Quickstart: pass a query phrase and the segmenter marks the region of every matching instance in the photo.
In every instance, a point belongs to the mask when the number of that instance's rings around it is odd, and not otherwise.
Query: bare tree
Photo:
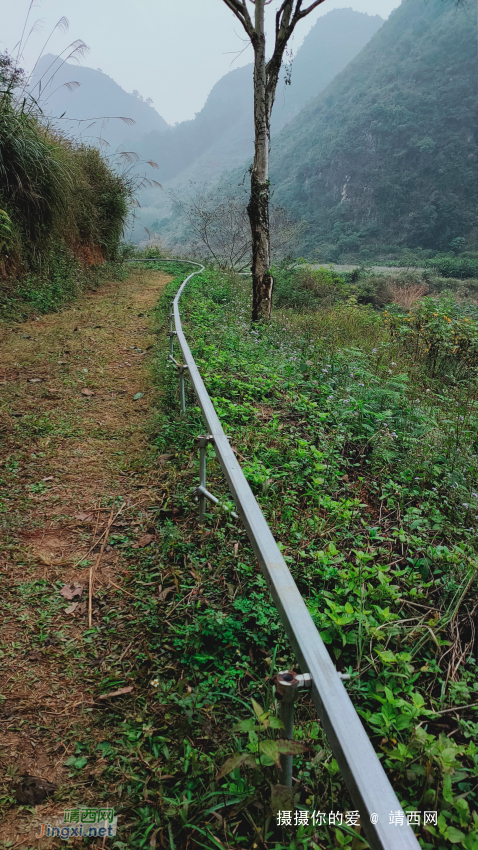
[[[315,0],[302,10],[303,0],[276,0],[279,6],[276,13],[274,47],[270,59],[266,60],[265,7],[275,0],[249,0],[254,6],[254,23],[251,17],[245,0],[223,0],[242,24],[254,50],[254,106],[255,152],[251,175],[251,190],[248,212],[252,235],[253,321],[259,321],[271,318],[273,281],[270,269],[270,234],[269,211],[270,194],[269,175],[270,125],[271,114],[284,53],[288,42],[298,22],[325,0]]]
[[[235,191],[231,189],[223,193],[205,184],[191,183],[188,195],[183,195],[170,191],[170,197],[176,209],[187,222],[189,234],[192,238],[191,249],[199,256],[204,249],[213,257],[220,267],[241,272],[251,265],[252,255],[251,232],[246,200],[244,191],[240,186]],[[295,222],[283,208],[270,204],[270,219],[269,223],[271,248],[274,256],[279,257],[284,256],[286,250],[307,225],[305,221]]]
[[[251,252],[251,235],[244,198],[231,193],[222,196],[212,190],[205,184],[191,184],[188,196],[182,196],[173,192],[169,193],[174,205],[187,221],[190,233],[193,239],[192,247],[195,252],[206,250],[221,267],[242,271],[250,264]]]

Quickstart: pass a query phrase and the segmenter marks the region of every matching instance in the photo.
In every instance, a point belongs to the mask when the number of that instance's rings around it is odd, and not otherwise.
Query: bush
[[[61,288],[59,269],[68,269],[66,276],[71,284],[71,268],[77,264],[79,269],[97,265],[117,257],[124,224],[127,217],[132,187],[128,179],[114,172],[96,149],[66,138],[47,124],[35,103],[17,95],[23,79],[22,73],[6,54],[0,55],[0,279],[9,281],[11,295],[13,283],[18,279],[55,277],[55,286]]]
[[[330,268],[312,269],[304,264],[298,265],[289,261],[274,269],[274,306],[301,309],[327,307],[346,302],[351,298],[360,305],[369,305],[377,309],[381,309],[392,302],[409,309],[413,302],[429,291],[430,283],[417,273],[407,272],[392,275],[376,274],[361,268],[339,274]]]
[[[350,289],[343,278],[331,269],[324,268],[312,269],[304,264],[298,266],[296,262],[285,261],[273,269],[274,281],[274,302],[277,307],[302,308],[309,308],[320,305],[329,306],[339,301],[344,301],[350,294]]]
[[[430,364],[432,376],[449,368],[455,372],[469,374],[469,369],[478,370],[478,308],[457,303],[447,293],[438,298],[428,297],[416,302],[406,315],[392,307],[389,312],[385,310],[384,315],[393,335],[399,339],[404,348],[410,352],[417,358],[425,359]]]
[[[426,261],[426,267],[435,270],[441,275],[446,278],[450,278],[469,279],[478,277],[478,256],[452,256],[446,255],[441,257],[437,257]]]

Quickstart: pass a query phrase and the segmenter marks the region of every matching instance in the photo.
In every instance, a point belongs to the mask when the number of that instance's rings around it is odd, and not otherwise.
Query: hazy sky
[[[52,28],[62,16],[67,16],[70,25],[68,34],[54,33],[46,52],[60,53],[74,39],[83,39],[91,50],[81,64],[101,69],[128,91],[136,89],[146,98],[151,97],[158,112],[170,123],[192,118],[202,107],[210,90],[217,80],[231,69],[250,62],[253,54],[250,47],[235,58],[235,54],[244,49],[244,34],[239,22],[221,0],[34,0],[27,31],[35,21],[42,20],[41,30],[30,36],[25,52],[24,68],[30,70]],[[299,25],[294,36],[293,51],[297,50],[305,36],[318,17],[335,8],[351,8],[386,18],[401,0],[324,0],[323,4]],[[0,48],[12,51],[21,34],[31,0],[0,0]],[[279,4],[278,0],[268,7],[269,19]]]

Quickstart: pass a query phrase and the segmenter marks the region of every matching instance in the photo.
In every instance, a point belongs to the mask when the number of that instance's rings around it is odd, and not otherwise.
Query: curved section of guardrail
[[[215,452],[242,520],[301,670],[307,677],[307,686],[311,686],[312,698],[318,714],[354,805],[360,814],[360,822],[372,850],[419,850],[419,845],[354,707],[307,608],[225,434],[200,374],[182,329],[178,302],[189,280],[205,268],[198,263],[193,263],[201,268],[184,279],[172,303],[176,336],[209,432],[208,437],[214,446]]]

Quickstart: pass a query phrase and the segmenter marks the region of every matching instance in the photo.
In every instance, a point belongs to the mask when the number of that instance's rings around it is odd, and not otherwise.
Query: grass
[[[337,667],[352,674],[348,689],[406,811],[436,809],[438,825],[419,829],[422,847],[473,846],[477,839],[476,808],[476,644],[475,640],[476,594],[476,405],[474,384],[443,371],[436,375],[389,334],[387,323],[372,309],[351,304],[312,313],[277,312],[270,329],[250,329],[247,290],[242,282],[209,271],[190,283],[181,303],[186,332],[206,385],[253,489]],[[213,754],[205,754],[197,726],[209,708],[221,728],[235,729],[228,713],[246,720],[252,696],[267,710],[276,711],[270,685],[273,670],[293,662],[244,533],[222,513],[212,511],[205,531],[198,530],[190,495],[197,478],[194,439],[204,429],[192,396],[185,421],[170,415],[178,403],[176,378],[168,368],[160,377],[166,412],[157,425],[159,451],[172,453],[168,507],[176,511],[162,521],[163,557],[173,575],[182,574],[180,595],[171,599],[170,660],[176,659],[192,692],[184,701],[190,716],[189,742],[203,771],[189,782],[170,780],[160,791],[176,804],[163,813],[178,847],[207,830],[229,846],[250,846],[256,824],[263,842],[272,847],[330,846],[362,840],[336,826],[285,828],[276,827],[269,787],[278,781],[273,761],[257,757],[257,732],[237,735],[229,750],[256,753],[255,761],[215,782],[213,777],[224,742],[216,738]],[[302,702],[296,736],[310,745],[308,756],[297,758],[295,802],[299,809],[346,812],[351,806],[310,704]],[[211,452],[208,484],[228,509],[231,501]],[[215,803],[222,819],[219,832],[203,814],[206,797]],[[187,822],[179,813],[183,787],[190,788]],[[161,704],[174,704],[161,683]],[[211,764],[211,781],[206,784],[207,763]],[[181,764],[181,744],[174,764]]]
[[[6,612],[2,651],[13,678],[3,685],[7,773],[1,794],[6,848],[13,829],[79,804],[114,806],[120,822],[113,848],[263,848],[274,850],[368,846],[349,815],[354,810],[309,698],[299,699],[295,737],[308,748],[294,759],[294,800],[280,799],[274,745],[281,734],[273,688],[274,673],[295,663],[244,531],[230,516],[231,499],[211,449],[207,485],[222,501],[200,528],[192,494],[199,472],[195,439],[205,428],[190,390],[186,417],[180,419],[177,376],[166,364],[166,306],[190,266],[166,264],[163,269],[174,276],[157,311],[158,348],[152,363],[158,405],[147,443],[143,424],[124,429],[117,365],[116,336],[133,355],[142,322],[126,293],[113,304],[107,292],[89,294],[87,315],[66,312],[27,326],[14,342],[21,351],[7,373],[48,379],[48,388],[34,383],[27,395],[11,396],[10,409],[25,415],[11,421],[3,473],[5,538]],[[391,334],[388,319],[367,305],[337,303],[319,311],[277,310],[270,328],[251,328],[247,282],[209,270],[190,282],[180,304],[186,335],[227,434],[338,669],[351,675],[347,688],[405,809],[422,811],[418,834],[423,848],[476,847],[476,599],[476,407],[474,383],[442,365],[434,376],[426,356],[417,359],[412,346]],[[63,583],[89,571],[88,547],[97,538],[113,504],[124,509],[109,539],[112,551],[100,574],[91,631],[83,614],[65,615],[57,594]],[[54,795],[35,811],[14,806],[19,767],[11,753],[29,739],[59,765]],[[45,397],[49,386],[74,396],[85,381],[97,396],[71,405]],[[277,825],[276,809],[304,812],[301,825]],[[59,335],[40,344],[33,338],[44,321]],[[125,687],[133,691],[99,703],[98,696]],[[423,825],[423,810],[437,811],[437,825]],[[74,571],[68,557],[76,550],[84,559]],[[160,262],[138,273],[152,280]],[[48,509],[53,520],[45,535],[42,518]],[[90,511],[90,519],[75,520],[78,509]],[[89,416],[77,415],[89,403],[96,405]],[[21,690],[23,676],[38,689]],[[48,351],[48,376],[39,362]],[[96,475],[94,492],[86,472]]]
[[[86,267],[67,251],[58,251],[51,263],[48,276],[31,274],[18,281],[12,282],[0,289],[0,322],[6,325],[40,315],[55,312],[74,301],[85,292],[95,291],[105,282],[114,279],[121,281],[128,277],[123,263],[110,261],[102,264]]]
[[[125,174],[119,175],[95,148],[65,137],[46,120],[37,104],[21,87],[26,83],[23,73],[8,54],[0,54],[0,301],[3,313],[15,319],[21,306],[17,305],[18,300],[35,304],[34,309],[52,310],[75,295],[88,277],[88,269],[118,259],[120,242],[135,182]]]

